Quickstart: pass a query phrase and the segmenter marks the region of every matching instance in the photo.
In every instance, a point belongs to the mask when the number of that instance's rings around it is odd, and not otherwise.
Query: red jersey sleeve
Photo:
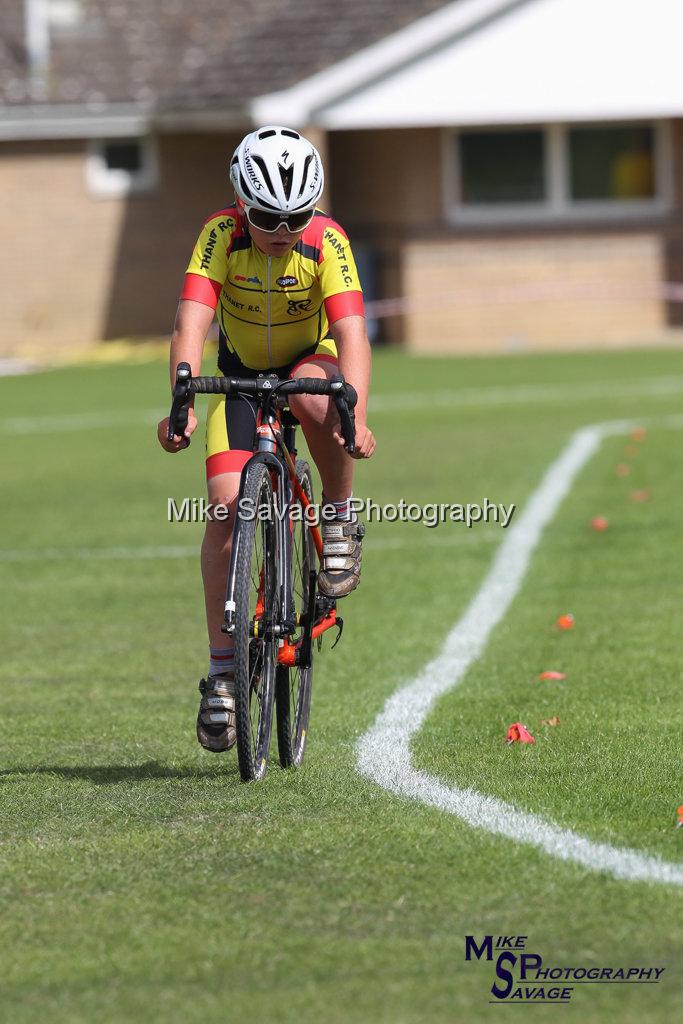
[[[319,268],[319,277],[326,315],[329,325],[348,315],[364,315],[364,309],[362,291],[350,243],[342,228],[334,220],[329,220],[323,230]]]
[[[195,246],[187,269],[181,298],[198,301],[215,309],[228,272],[228,258],[232,242],[232,237],[236,229],[236,220],[229,208],[212,215],[204,225]]]

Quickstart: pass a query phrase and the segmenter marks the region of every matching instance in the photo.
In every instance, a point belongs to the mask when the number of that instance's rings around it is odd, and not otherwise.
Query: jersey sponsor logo
[[[254,283],[259,285],[263,285],[261,279],[256,276],[247,277],[243,275],[234,274],[234,280],[243,282]]]
[[[311,308],[312,303],[312,299],[307,299],[303,300],[288,300],[287,314],[291,316],[295,316],[301,313],[306,312]]]
[[[347,287],[354,283],[350,271],[350,267],[343,242],[329,229],[326,229],[324,237],[329,242],[330,246],[335,252],[339,263],[339,268],[344,282]]]
[[[235,228],[236,224],[235,220],[232,218],[227,218],[226,220],[218,222],[218,228],[222,231],[231,231]]]
[[[284,288],[294,286],[298,284],[298,279],[294,276],[282,276],[277,279],[277,285]]]
[[[200,269],[208,269],[217,240],[217,234],[215,228],[210,231],[208,240],[203,252],[200,267]]]

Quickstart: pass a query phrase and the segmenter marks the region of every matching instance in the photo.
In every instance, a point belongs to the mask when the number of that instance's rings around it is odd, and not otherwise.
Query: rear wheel
[[[299,766],[303,759],[309,720],[313,667],[287,666],[281,664],[277,666],[276,683],[276,706],[278,749],[281,765],[285,767]],[[295,612],[303,616],[307,612],[310,590],[310,572],[316,568],[316,554],[313,539],[300,511],[292,523],[292,556],[291,565],[293,600]],[[297,477],[309,501],[313,501],[313,496],[310,469],[306,462],[299,459],[296,464]],[[294,497],[292,504],[302,504]]]
[[[241,776],[244,781],[259,780],[266,774],[270,745],[278,643],[271,632],[277,618],[276,527],[273,493],[270,472],[264,464],[256,463],[248,468],[242,494],[246,506],[255,511],[252,519],[239,518],[235,528],[236,559],[235,574],[235,707],[238,758]]]

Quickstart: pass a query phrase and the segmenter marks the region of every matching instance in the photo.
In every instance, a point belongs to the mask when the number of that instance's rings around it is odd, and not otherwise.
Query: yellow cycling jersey
[[[211,215],[204,225],[189,263],[181,297],[201,302],[215,309],[220,330],[218,366],[225,373],[234,372],[235,358],[246,367],[261,370],[284,367],[325,338],[330,324],[348,315],[363,315],[362,292],[348,238],[341,227],[319,209],[294,247],[281,257],[266,256],[252,242],[245,217],[234,205]]]

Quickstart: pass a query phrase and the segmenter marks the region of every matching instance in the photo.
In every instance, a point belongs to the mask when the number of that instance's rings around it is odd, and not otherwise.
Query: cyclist
[[[281,377],[298,376],[328,378],[338,371],[357,389],[355,458],[370,458],[376,443],[365,421],[370,373],[370,349],[366,333],[362,294],[349,241],[341,227],[316,206],[324,188],[324,171],[317,149],[297,131],[280,126],[266,126],[246,135],[231,157],[229,175],[235,194],[235,203],[211,215],[204,224],[188,266],[171,341],[171,381],[179,362],[184,361],[199,375],[205,339],[215,314],[219,327],[218,374],[248,378],[269,370]],[[226,521],[208,519],[202,549],[202,567],[210,652],[209,672],[199,685],[201,697],[196,736],[205,749],[220,753],[234,745],[234,653],[231,640],[221,632],[234,515],[241,470],[252,454],[254,410],[248,400],[211,396],[206,437],[206,466],[209,503],[229,505],[231,515]],[[334,507],[334,520],[322,523],[323,553],[318,583],[321,593],[338,599],[355,589],[360,577],[362,526],[350,509],[354,462],[344,449],[334,406],[329,397],[300,395],[290,397],[290,409],[299,421],[322,480],[324,504]],[[185,434],[166,441],[168,418],[158,425],[158,441],[170,453],[184,449],[197,425],[191,408]]]

